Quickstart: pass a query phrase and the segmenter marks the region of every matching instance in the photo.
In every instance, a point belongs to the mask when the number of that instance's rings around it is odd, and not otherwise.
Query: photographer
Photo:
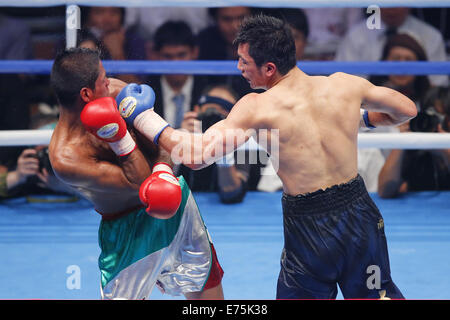
[[[188,184],[193,191],[197,191],[218,192],[220,199],[222,203],[237,203],[242,202],[248,189],[248,181],[250,169],[250,165],[246,164],[235,164],[235,153],[230,153],[214,164],[201,170],[195,171],[183,165],[180,166],[178,173],[184,176]],[[190,132],[203,132],[215,123],[225,118],[237,100],[237,96],[231,89],[224,85],[217,85],[206,89],[200,98],[198,104],[194,107],[194,111],[186,112],[181,127]]]
[[[42,146],[31,148],[24,149],[18,158],[15,167],[11,168],[0,164],[0,198],[7,198],[24,196],[28,196],[32,194],[47,194],[54,193],[75,194],[75,191],[70,190],[55,177],[49,161],[47,147]]]
[[[434,149],[432,150],[392,150],[379,174],[378,191],[379,196],[383,198],[393,198],[404,192],[415,191],[450,190],[450,149]],[[417,117],[399,127],[401,132],[422,132],[445,133],[450,132],[450,93],[447,87],[436,87],[429,90],[425,96],[422,105],[422,110],[418,113]]]

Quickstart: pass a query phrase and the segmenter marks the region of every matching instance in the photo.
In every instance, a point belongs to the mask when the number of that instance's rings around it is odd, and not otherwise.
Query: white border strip
[[[358,136],[358,147],[363,148],[403,149],[446,149],[450,148],[450,133],[412,133],[360,133]],[[3,146],[21,146],[44,145],[49,144],[53,130],[13,130],[9,131],[0,131],[0,148]],[[246,148],[253,150],[258,148],[254,141],[253,143],[248,143]]]
[[[125,1],[121,0],[17,0],[13,1],[9,0],[0,0],[0,6],[13,7],[36,7],[72,5],[103,6],[138,7],[215,7],[238,6],[269,7],[300,7],[304,8],[311,7],[357,7],[366,8],[372,5],[377,5],[381,7],[396,7],[400,6],[409,7],[450,7],[450,0],[444,0],[440,1],[432,0],[423,0],[419,1],[415,0],[211,0],[207,1],[203,0],[129,0]]]

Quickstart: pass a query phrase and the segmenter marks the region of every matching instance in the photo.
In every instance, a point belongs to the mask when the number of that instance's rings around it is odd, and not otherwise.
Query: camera
[[[425,112],[418,112],[416,117],[409,122],[409,127],[411,131],[416,132],[436,132],[437,130],[438,125],[440,122],[438,116],[429,114]]]
[[[36,149],[36,154],[28,155],[28,157],[38,159],[39,165],[39,170],[42,174],[42,170],[45,168],[49,174],[53,174],[53,170],[49,159],[48,147],[43,147],[45,148]],[[40,182],[40,180],[37,176],[33,175],[35,176],[29,176],[27,180],[28,182],[32,184],[36,184]]]
[[[36,156],[39,161],[39,169],[40,171],[44,168],[50,173],[54,172],[53,171],[49,158],[48,149],[48,147],[47,147],[37,150]]]
[[[227,113],[231,111],[233,104],[229,101],[219,97],[207,95],[202,95],[197,103],[201,107],[207,104],[213,104],[220,107],[219,109],[214,107],[210,106],[205,110],[199,114],[198,113],[197,119],[201,121],[202,125],[202,132],[204,132],[210,127],[216,123],[226,118],[226,117],[223,113],[218,110],[221,109],[227,112]]]
[[[212,107],[207,109],[203,112],[199,114],[198,113],[197,119],[201,121],[202,125],[202,132],[204,132],[210,127],[216,123],[224,119],[226,117],[215,108]]]
[[[436,115],[421,111],[422,112],[418,112],[417,116],[411,120],[410,121],[410,130],[413,132],[437,132],[438,124],[441,122],[439,117]]]

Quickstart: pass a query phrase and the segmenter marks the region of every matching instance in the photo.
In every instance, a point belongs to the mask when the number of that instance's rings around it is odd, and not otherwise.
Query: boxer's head
[[[108,95],[108,81],[99,56],[99,52],[94,50],[83,48],[72,48],[64,51],[57,55],[52,68],[51,77],[51,85],[56,95],[59,102],[63,108],[73,108],[81,101],[86,100],[81,97],[85,95],[92,99]]]
[[[243,77],[249,82],[252,88],[264,88],[264,81],[277,72],[281,75],[287,74],[290,70],[296,66],[296,58],[295,43],[289,26],[281,20],[273,17],[262,15],[257,15],[245,19],[233,44],[237,46],[239,59],[238,68],[242,73]]]

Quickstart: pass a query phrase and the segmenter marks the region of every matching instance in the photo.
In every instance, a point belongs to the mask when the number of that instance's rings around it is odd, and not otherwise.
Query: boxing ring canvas
[[[97,242],[97,231],[100,217],[85,200],[68,203],[29,203],[26,198],[17,198],[0,202],[0,299],[56,299],[95,300],[100,298],[100,281],[97,259],[100,251]],[[281,203],[281,193],[267,193],[249,192],[242,204],[228,205],[220,204],[216,193],[194,193],[197,202],[216,248],[219,260],[224,270],[223,286],[226,299],[249,300],[255,299],[268,300],[274,299],[283,239]],[[408,194],[398,199],[381,199],[375,194],[370,194],[383,213],[390,257],[392,277],[407,299],[450,299],[450,192],[421,192]],[[155,288],[150,299],[185,299],[181,296],[175,297],[163,295]],[[337,299],[343,299],[340,293]]]

